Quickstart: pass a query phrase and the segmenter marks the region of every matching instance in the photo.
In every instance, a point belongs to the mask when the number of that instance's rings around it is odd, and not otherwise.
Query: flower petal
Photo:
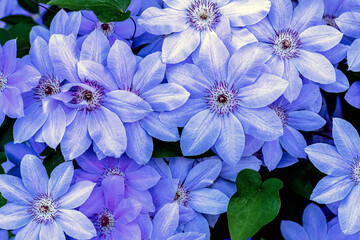
[[[0,208],[0,228],[5,229],[17,229],[22,227],[27,224],[31,221],[31,215],[27,212],[28,208],[28,206],[19,205],[11,203],[9,203],[4,206]]]
[[[325,125],[326,121],[318,114],[310,111],[304,110],[300,111],[293,111],[288,113],[287,122],[290,126],[298,130],[305,131],[313,131],[317,130]]]
[[[339,153],[349,161],[351,161],[355,158],[359,157],[360,155],[360,139],[359,135],[357,131],[350,123],[345,120],[338,118],[334,118],[333,121],[333,135],[335,146],[336,146]]]
[[[301,40],[302,46],[304,50],[311,51],[326,51],[332,48],[340,42],[343,36],[343,34],[335,28],[330,26],[324,25],[320,25],[312,27],[311,27],[302,32],[299,36]]]
[[[229,198],[224,194],[218,190],[216,189],[202,188],[204,189],[200,189],[192,191],[190,193],[191,200],[189,201],[189,205],[195,210],[200,213],[210,214],[214,215],[215,214],[220,214],[226,212],[229,200]]]
[[[62,196],[66,193],[68,192],[71,182],[73,177],[74,171],[73,163],[70,161],[68,161],[57,166],[51,173],[51,174],[48,186],[48,194],[52,194],[50,195],[55,199],[56,199]]]
[[[109,42],[107,38],[100,30],[96,29],[87,37],[82,45],[80,56],[80,61],[87,60],[93,61],[100,64],[105,65],[110,48],[110,46]]]
[[[303,226],[307,232],[309,237],[312,239],[325,239],[327,231],[327,222],[324,214],[320,208],[316,205],[312,203],[311,203],[304,209],[302,220],[303,218]]]
[[[360,13],[355,11],[348,11],[343,13],[339,16],[339,17],[335,19],[335,21],[337,25],[343,33],[347,36],[355,38],[359,38],[360,36],[360,28],[358,24],[357,24],[360,20]]]
[[[290,221],[283,220],[282,222],[281,220],[281,232],[285,240],[309,240],[308,234],[307,233],[304,228],[297,223]]]
[[[321,0],[302,0],[294,10],[293,15],[293,17],[291,21],[290,28],[293,29],[299,33],[303,32],[306,29],[312,26],[317,25],[322,20],[324,12],[324,2]]]
[[[55,149],[58,146],[62,139],[64,135],[66,127],[66,115],[64,110],[62,106],[59,104],[55,110],[53,112],[49,113],[48,117],[42,129],[42,135],[44,139],[44,140],[50,147]]]
[[[305,154],[304,150],[307,146],[307,144],[302,134],[297,130],[289,126],[285,126],[287,127],[284,127],[284,133],[279,139],[282,146],[285,150],[293,156],[296,157],[301,158],[305,158],[306,156],[306,152]]]
[[[35,221],[32,221],[28,224],[18,232],[17,233],[15,237],[15,240],[21,240],[25,239],[30,240],[38,240],[39,238],[39,234],[41,227],[42,226]]]
[[[45,168],[43,165],[41,160],[37,157],[33,155],[29,154],[27,154],[22,159],[20,167],[21,175],[24,185],[34,197],[38,195],[40,195],[47,194],[48,184],[49,179]]]
[[[344,200],[341,201],[338,210],[338,214],[340,226],[342,231],[347,235],[354,234],[360,230],[360,209],[356,206],[358,206],[357,201],[360,197],[360,186],[356,185],[347,196]]]
[[[58,225],[55,221],[54,223],[50,224],[41,224],[41,228],[39,236],[39,240],[45,240],[49,239],[56,240],[66,240],[65,235],[63,231]]]
[[[89,197],[92,191],[96,184],[92,182],[88,181],[81,181],[77,183],[76,183],[70,187],[68,192],[59,199],[59,205],[65,208],[71,209],[76,208],[82,205]]]
[[[269,18],[273,26],[276,31],[280,31],[289,27],[293,12],[293,5],[291,1],[292,0],[272,0],[271,3],[271,9],[269,13]]]
[[[174,142],[180,140],[180,137],[178,129],[176,126],[172,126],[167,124],[160,121],[159,117],[159,113],[152,112],[147,116],[141,120],[140,119],[140,124],[146,131],[151,136],[161,140],[164,141]]]
[[[176,230],[179,224],[179,207],[177,202],[173,202],[165,205],[161,208],[155,216],[153,222],[153,232],[152,239],[157,240],[162,240],[172,236]]]

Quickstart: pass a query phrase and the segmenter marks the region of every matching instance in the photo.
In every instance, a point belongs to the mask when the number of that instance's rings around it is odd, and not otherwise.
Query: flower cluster
[[[72,11],[59,10],[48,27],[33,14],[22,13],[12,0],[0,0],[0,18],[18,14],[25,14],[40,24],[32,27],[28,39],[30,44],[28,54],[19,59],[17,44],[21,40],[11,39],[0,45],[0,127],[12,125],[13,140],[5,144],[3,150],[8,161],[3,164],[6,174],[0,174],[0,193],[8,202],[0,208],[0,229],[11,230],[16,239],[120,239],[143,240],[210,239],[210,227],[214,227],[221,214],[227,211],[230,198],[236,194],[236,176],[244,169],[273,173],[290,165],[312,164],[326,176],[318,182],[311,195],[311,200],[320,204],[337,205],[329,223],[320,208],[313,203],[304,208],[303,227],[292,221],[282,220],[281,231],[284,239],[357,239],[360,235],[360,208],[356,205],[360,195],[360,138],[355,128],[341,117],[339,104],[332,121],[326,107],[327,94],[347,93],[341,96],[354,108],[360,108],[360,81],[349,83],[347,76],[360,70],[360,1],[354,0],[133,0],[127,8],[130,17],[122,22],[106,22],[90,10]],[[155,154],[162,150],[167,151],[166,146],[177,146],[176,152]],[[60,159],[60,163],[51,158],[49,151]],[[0,26],[8,28],[8,18]]]

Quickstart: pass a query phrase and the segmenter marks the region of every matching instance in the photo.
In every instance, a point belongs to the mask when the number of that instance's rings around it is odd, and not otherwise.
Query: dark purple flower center
[[[112,23],[104,23],[98,22],[96,26],[96,28],[102,31],[105,35],[109,37],[111,33],[115,32],[114,31],[114,24]]]
[[[360,159],[356,158],[358,159],[355,159],[351,168],[350,178],[354,181],[356,185],[359,184],[360,180]]]
[[[103,86],[102,86],[97,83],[98,82],[86,80],[82,82],[92,88],[92,90],[86,89],[82,87],[78,86],[77,87],[73,87],[71,91],[74,93],[74,98],[71,102],[75,104],[81,103],[83,101],[87,102],[87,106],[82,109],[84,109],[88,110],[86,111],[91,111],[97,109],[101,106],[102,102],[102,100],[105,94],[105,90]]]
[[[58,201],[53,199],[52,197],[47,195],[48,194],[42,194],[37,196],[30,202],[29,207],[27,211],[31,216],[32,221],[35,221],[40,224],[41,223],[47,224],[51,223],[57,218],[58,214],[58,208],[60,207]]]
[[[7,81],[7,77],[0,72],[0,92],[4,92],[3,91],[6,87]]]
[[[275,111],[275,112],[278,116],[282,122],[283,125],[286,125],[287,123],[288,114],[286,109],[285,108],[274,103],[269,106],[269,107]]]
[[[323,17],[324,22],[329,26],[336,28],[334,29],[340,30],[338,26],[335,21],[335,19],[336,17],[332,15],[327,14],[326,13]]]
[[[186,206],[188,202],[190,199],[189,192],[185,187],[180,184],[179,184],[173,201],[177,201],[180,204],[184,206]]]
[[[203,98],[212,112],[216,113],[220,116],[223,116],[224,114],[228,114],[238,107],[239,105],[240,100],[237,96],[238,91],[233,88],[234,87],[229,87],[228,83],[222,82],[221,83],[217,83],[211,87],[207,90],[208,94]]]
[[[54,75],[49,75],[47,76],[42,76],[42,77],[39,81],[39,82],[38,86],[34,88],[33,92],[34,94],[34,98],[37,100],[41,100],[46,97],[57,94],[61,91],[61,85],[60,80],[53,76]]]
[[[297,57],[299,55],[299,51],[301,44],[298,34],[296,31],[289,29],[283,29],[278,32],[270,39],[270,43],[272,44],[273,52],[273,54],[278,56],[279,58],[283,59],[287,58],[288,59]]]
[[[215,3],[210,0],[194,0],[191,4],[189,8],[186,9],[188,20],[191,26],[195,28],[200,31],[209,30],[213,30],[216,26],[220,21],[222,16],[218,7],[217,8],[217,3]]]
[[[104,211],[99,214],[97,214],[95,221],[95,226],[100,233],[101,235],[105,235],[110,234],[115,224],[115,220],[114,216],[112,212],[106,208],[105,207]]]

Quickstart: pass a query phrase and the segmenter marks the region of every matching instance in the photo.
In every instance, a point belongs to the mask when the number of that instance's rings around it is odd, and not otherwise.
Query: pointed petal
[[[167,204],[162,207],[155,216],[153,222],[153,234],[152,238],[155,240],[159,240],[166,239],[174,234],[175,231],[179,224],[179,207],[177,203],[178,202],[172,202],[174,203]]]
[[[208,214],[220,214],[226,212],[229,200],[229,198],[224,194],[218,190],[214,189],[204,188],[203,189],[199,189],[197,190],[191,191],[190,195],[191,199],[189,202],[189,204],[192,208],[198,212]]]
[[[167,124],[160,121],[159,117],[159,113],[152,112],[147,116],[141,120],[140,119],[140,124],[146,131],[151,136],[161,140],[164,141],[174,142],[180,140],[180,137],[178,129],[176,126],[172,126]]]
[[[313,131],[317,130],[325,125],[326,121],[318,114],[310,111],[304,110],[300,111],[293,111],[288,113],[287,123],[294,128],[298,130],[305,131]]]
[[[96,184],[92,182],[88,181],[83,181],[76,183],[70,187],[68,192],[59,199],[59,205],[65,208],[71,209],[76,208],[82,205],[89,197],[92,191]]]
[[[50,195],[55,199],[56,199],[62,196],[66,193],[68,192],[72,179],[74,171],[73,162],[69,161],[59,165],[52,171],[49,182],[48,187],[48,194],[52,194]]]
[[[31,192],[34,197],[37,195],[47,194],[48,183],[49,179],[45,168],[43,165],[41,160],[37,157],[33,155],[29,154],[25,155],[21,162],[20,168],[21,174],[22,179],[25,187]]]
[[[297,223],[291,221],[287,221],[283,220],[282,222],[281,220],[281,232],[285,240],[309,240],[307,233],[304,228]]]
[[[279,139],[282,146],[285,150],[293,156],[295,157],[304,158],[306,157],[306,152],[305,154],[304,150],[307,146],[307,144],[302,134],[297,130],[289,126],[285,126],[287,127],[284,127],[284,133]]]
[[[39,238],[39,234],[41,226],[41,225],[36,222],[36,221],[32,221],[28,224],[18,232],[17,233],[15,237],[15,240],[21,240],[25,239],[30,240],[38,240]]]
[[[302,45],[303,49],[310,51],[326,51],[332,48],[340,42],[343,36],[343,34],[339,31],[333,27],[325,25],[320,25],[312,27],[311,27],[307,29],[298,36],[301,40]]]
[[[55,149],[58,146],[62,139],[64,135],[66,127],[66,115],[64,110],[62,106],[59,104],[55,110],[49,114],[47,119],[42,129],[43,135],[44,140],[50,147]]]
[[[265,142],[262,148],[262,152],[264,160],[264,162],[269,170],[270,171],[274,170],[276,168],[280,161],[283,155],[283,151],[280,144],[279,140],[273,140],[275,141],[271,141]]]
[[[29,206],[18,205],[11,203],[9,203],[4,206],[0,208],[0,228],[5,229],[15,229],[20,228],[27,224],[31,221],[31,217],[29,213],[27,213],[28,207]]]
[[[338,213],[341,230],[347,235],[354,234],[360,230],[360,210],[357,206],[357,201],[360,197],[360,186],[356,185],[347,196],[344,200],[341,201],[338,209]]]
[[[357,131],[350,123],[345,120],[338,118],[334,118],[333,121],[333,136],[335,144],[339,153],[348,160],[351,161],[359,156],[360,156],[360,148],[357,146],[360,146],[360,139],[359,135]]]
[[[88,60],[104,65],[106,64],[107,56],[109,52],[110,48],[110,45],[108,40],[106,36],[99,30],[95,29],[85,40],[82,46],[82,49],[80,55],[80,61],[87,60]]]
[[[292,0],[284,0],[286,1],[280,0],[272,0],[271,3],[271,10],[269,13],[269,18],[275,30],[278,31],[285,29],[289,27],[293,12],[293,5],[291,1]]]
[[[314,204],[310,204],[304,209],[302,220],[303,218],[303,225],[306,231],[311,238],[312,239],[325,239],[327,231],[327,222],[324,214],[320,208],[316,205]]]
[[[14,203],[18,203],[22,205],[28,205],[29,203],[32,199],[31,194],[25,187],[21,179],[20,178],[9,175],[2,174],[1,176],[0,174],[0,191],[3,197],[7,199],[10,202]]]
[[[299,33],[303,32],[306,29],[312,26],[317,25],[322,19],[324,12],[324,4],[322,0],[302,0],[294,10],[293,15],[293,17],[291,21],[290,27]]]

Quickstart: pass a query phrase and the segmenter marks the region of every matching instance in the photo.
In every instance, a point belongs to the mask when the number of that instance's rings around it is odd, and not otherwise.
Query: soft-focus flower
[[[258,43],[249,44],[236,51],[231,57],[223,43],[217,38],[213,38],[214,42],[208,42],[200,48],[199,57],[194,64],[175,65],[167,70],[167,78],[169,82],[181,85],[190,92],[190,97],[186,104],[172,112],[162,112],[159,119],[166,123],[184,127],[181,137],[181,148],[184,156],[191,156],[203,153],[213,146],[220,157],[228,163],[234,165],[239,161],[243,152],[245,139],[244,132],[262,140],[274,140],[283,134],[282,123],[274,111],[267,107],[283,94],[288,85],[288,82],[273,74],[264,71],[266,60],[265,53]],[[212,32],[209,36],[217,37]]]
[[[359,158],[360,154],[360,138],[355,128],[348,122],[339,118],[334,118],[333,123],[333,135],[335,147],[331,145],[322,143],[318,143],[308,146],[305,150],[313,164],[322,172],[329,175],[320,180],[311,194],[311,199],[319,203],[326,204],[340,201],[338,212],[339,220],[341,228],[345,234],[354,234],[360,230],[360,211],[357,205],[357,200],[360,196],[360,186],[358,185],[360,181],[360,162]]]
[[[321,209],[315,204],[311,203],[304,209],[302,220],[304,226],[300,226],[298,223],[291,221],[283,220],[281,223],[281,230],[283,237],[287,240],[348,240],[352,240],[359,239],[360,234],[346,235],[341,231],[337,216],[327,223],[325,216]]]
[[[193,53],[199,46],[216,44],[219,39],[225,40],[231,37],[231,26],[240,27],[257,23],[266,16],[270,8],[270,2],[267,0],[249,0],[239,1],[233,0],[229,1],[209,0],[163,0],[168,7],[164,9],[153,7],[148,8],[142,13],[138,22],[145,30],[152,34],[159,35],[169,35],[164,41],[162,48],[162,58],[165,63],[178,63],[183,61]]]
[[[136,219],[139,215],[142,208],[142,205],[134,199],[124,199],[123,197],[124,185],[118,185],[118,182],[115,180],[116,176],[110,176],[102,181],[102,187],[94,189],[88,200],[80,207],[80,211],[91,219],[97,231],[97,237],[91,239],[116,239],[137,240],[141,240],[141,231],[136,221]]]
[[[21,94],[30,90],[37,85],[40,78],[40,73],[33,67],[27,64],[20,59],[16,59],[17,51],[16,40],[10,40],[3,45],[5,46],[0,46],[0,124],[2,123],[6,115],[12,118],[18,118],[24,116],[24,104],[22,99]]]
[[[88,239],[95,236],[95,229],[91,222],[81,213],[73,209],[78,207],[86,201],[95,185],[94,183],[87,181],[80,182],[70,187],[74,169],[71,161],[61,164],[54,169],[49,180],[46,170],[40,159],[32,155],[26,155],[23,159],[20,166],[22,179],[8,175],[0,175],[0,191],[4,197],[8,200],[8,203],[0,209],[0,228],[7,229],[21,229],[16,235],[15,240],[30,239],[38,239],[42,240],[55,239],[65,239],[64,232],[71,237],[79,239]]]
[[[160,180],[160,175],[150,166],[141,166],[137,164],[131,159],[130,159],[125,155],[123,155],[118,159],[108,157],[100,161],[98,159],[95,154],[90,151],[88,151],[76,159],[77,163],[80,165],[81,169],[76,169],[74,176],[75,182],[85,180],[89,180],[96,183],[99,187],[107,177],[112,177],[112,179],[117,185],[123,189],[124,198],[131,198],[136,200],[142,204],[143,206],[142,212],[153,212],[155,208],[152,202],[152,197],[148,190],[155,185]]]
[[[322,0],[302,0],[294,10],[290,0],[272,0],[272,7],[267,18],[256,24],[248,27],[258,40],[264,44],[262,45],[266,54],[270,68],[278,75],[289,81],[289,86],[283,95],[291,102],[297,98],[302,88],[302,82],[300,74],[312,81],[323,84],[328,84],[336,81],[336,76],[334,68],[330,61],[320,53],[328,50],[334,47],[341,41],[343,34],[335,28],[325,25],[321,22],[324,12],[324,4]]]

